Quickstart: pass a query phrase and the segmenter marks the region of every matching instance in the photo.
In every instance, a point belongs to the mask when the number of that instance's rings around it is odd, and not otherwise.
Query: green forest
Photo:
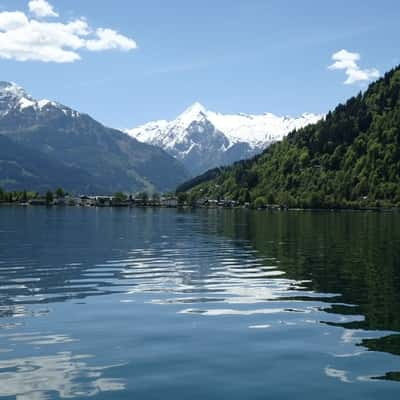
[[[288,207],[313,208],[347,208],[396,207],[400,206],[400,67],[397,67],[369,86],[365,92],[351,98],[344,104],[339,104],[334,111],[329,112],[323,120],[300,130],[291,132],[283,141],[273,144],[261,154],[249,160],[238,162],[232,166],[211,170],[176,189],[191,201],[201,198],[226,199],[235,200],[242,204],[249,202],[253,207],[262,207],[273,204]]]

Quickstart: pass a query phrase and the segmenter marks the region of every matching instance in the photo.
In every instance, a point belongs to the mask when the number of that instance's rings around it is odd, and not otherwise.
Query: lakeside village
[[[291,207],[287,204],[272,204],[263,199],[258,198],[253,202],[241,202],[229,199],[212,199],[204,197],[197,198],[185,192],[169,193],[162,194],[154,193],[150,195],[147,192],[143,192],[132,195],[128,195],[122,192],[118,192],[113,195],[71,195],[58,188],[55,192],[49,191],[42,195],[36,192],[18,191],[7,192],[0,188],[0,206],[45,206],[50,207],[55,206],[88,207],[153,207],[176,208],[235,208],[265,210],[304,210],[309,209],[320,210],[324,209],[335,210],[362,210],[367,211],[400,210],[400,208],[383,204],[373,207],[361,204],[349,203],[348,207],[305,207],[303,208]],[[366,201],[367,197],[362,200]]]
[[[278,210],[328,209],[332,210],[345,209],[379,211],[387,209],[392,210],[400,208],[382,205],[374,207],[351,204],[347,207],[313,207],[297,208],[291,207],[287,204],[273,204],[269,203],[265,200],[258,198],[253,202],[241,202],[229,199],[212,199],[204,197],[200,198],[196,198],[185,192],[171,193],[162,194],[154,193],[150,195],[146,192],[142,192],[132,195],[128,195],[122,192],[118,192],[113,195],[72,195],[65,192],[60,187],[54,192],[48,191],[44,194],[40,194],[36,192],[18,191],[7,192],[0,188],[0,206],[12,205],[13,206],[45,206],[50,207],[54,206],[87,207],[153,207],[176,208],[234,208]]]
[[[229,208],[240,207],[249,208],[251,203],[240,204],[234,200],[208,199],[199,199],[195,201],[188,201],[187,197],[184,193],[160,195],[156,193],[150,195],[146,192],[142,192],[134,195],[128,195],[122,192],[118,192],[111,196],[105,195],[82,195],[76,196],[66,193],[59,187],[55,192],[47,191],[43,196],[36,192],[29,192],[25,191],[21,192],[6,192],[0,188],[0,205],[40,206],[60,206],[83,207],[167,207],[171,208],[178,207],[216,207]]]

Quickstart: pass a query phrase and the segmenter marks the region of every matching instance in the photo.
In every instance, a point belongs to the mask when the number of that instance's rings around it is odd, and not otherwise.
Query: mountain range
[[[0,82],[0,159],[0,186],[9,190],[44,190],[60,186],[67,190],[75,192],[112,193],[116,191],[134,192],[144,190],[158,190],[163,191],[171,189],[188,177],[187,173],[181,163],[158,147],[142,143],[120,131],[106,127],[89,116],[53,101],[35,99],[19,86],[9,82]]]
[[[248,158],[261,152],[271,144],[280,140],[290,132],[316,122],[324,116],[309,113],[305,113],[297,118],[286,116],[282,117],[267,113],[261,115],[239,114],[223,114],[207,110],[204,106],[197,102],[190,107],[172,121],[162,120],[148,123],[125,131],[131,136],[142,142],[158,146],[183,163],[186,168],[193,177],[211,168],[231,164],[236,161]]]
[[[312,208],[375,207],[400,207],[400,66],[388,72],[380,79],[370,85],[366,90],[351,98],[344,104],[340,104],[323,119],[314,124],[292,132],[283,140],[268,147],[263,153],[245,161],[237,162],[233,166],[211,170],[178,188],[178,191],[186,192],[190,199],[209,198],[215,199],[222,198],[235,200],[241,203],[249,202],[258,207],[270,204],[293,207]]]

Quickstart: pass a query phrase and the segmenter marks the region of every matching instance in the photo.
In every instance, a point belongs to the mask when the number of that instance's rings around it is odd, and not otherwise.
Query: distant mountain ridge
[[[0,135],[4,135],[16,143],[22,145],[25,153],[30,149],[36,154],[43,153],[47,158],[81,173],[81,178],[77,178],[75,183],[69,182],[71,188],[96,188],[96,192],[109,193],[120,191],[134,192],[148,189],[162,191],[172,189],[187,177],[187,173],[179,162],[158,147],[142,143],[120,131],[106,127],[87,115],[55,102],[47,100],[36,100],[23,89],[14,83],[0,82]],[[5,181],[13,187],[19,187],[20,181],[18,175],[14,177],[9,175],[6,180],[0,174],[0,182]],[[65,176],[59,175],[59,186],[63,186],[66,182]],[[31,183],[40,181],[40,177]],[[26,189],[35,189],[33,186]],[[83,176],[85,181],[81,181]]]
[[[236,161],[248,158],[263,151],[269,145],[280,140],[289,132],[320,120],[324,116],[308,113],[304,114],[298,118],[286,117],[280,117],[270,113],[266,113],[261,115],[237,114],[226,115],[207,110],[204,106],[197,102],[187,109],[174,120],[170,121],[162,120],[148,123],[126,131],[131,136],[143,142],[158,146],[183,163],[192,176],[199,174],[213,167],[231,164]]]

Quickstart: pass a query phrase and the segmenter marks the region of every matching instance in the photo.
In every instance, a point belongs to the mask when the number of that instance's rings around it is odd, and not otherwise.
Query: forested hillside
[[[293,207],[343,207],[400,206],[400,66],[369,86],[367,90],[350,99],[344,104],[338,105],[334,111],[327,114],[324,120],[291,133],[282,141],[273,145],[260,155],[250,160],[237,163],[229,168],[206,174],[182,186],[178,191],[188,191],[191,198],[228,198],[242,202],[251,201],[253,205],[277,204]]]

